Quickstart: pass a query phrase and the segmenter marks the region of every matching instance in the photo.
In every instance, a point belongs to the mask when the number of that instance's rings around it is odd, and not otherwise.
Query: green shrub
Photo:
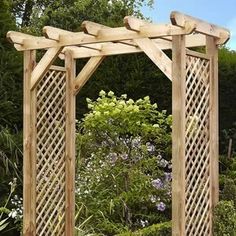
[[[149,97],[137,100],[127,99],[127,95],[116,96],[111,91],[107,93],[101,90],[99,98],[95,101],[88,99],[88,107],[90,111],[78,126],[77,144],[78,150],[77,190],[76,197],[76,201],[79,207],[83,205],[85,206],[80,213],[80,217],[76,223],[78,225],[90,216],[89,227],[93,228],[95,232],[104,235],[114,235],[128,230],[135,231],[151,225],[170,220],[171,210],[171,152],[171,117],[167,116],[165,112],[158,112],[156,104],[151,104]]]
[[[217,236],[236,236],[236,210],[234,206],[233,201],[220,201],[217,205],[214,211],[214,235]]]
[[[154,224],[152,225],[143,229],[133,232],[127,232],[117,235],[118,236],[167,236],[171,235],[171,222],[164,222],[166,223]]]
[[[227,178],[226,177],[223,189],[221,196],[221,199],[227,201],[231,201],[231,200],[233,201],[235,206],[236,206],[236,185],[234,180]]]

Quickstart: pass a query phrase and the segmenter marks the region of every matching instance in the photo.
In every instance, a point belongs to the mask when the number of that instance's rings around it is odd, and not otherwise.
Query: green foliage
[[[133,232],[128,232],[122,233],[116,236],[170,236],[171,234],[171,222],[166,222],[164,223],[154,224],[150,226],[140,230]]]
[[[233,201],[220,201],[216,207],[214,211],[214,235],[217,236],[235,236],[236,234],[236,210],[234,206]]]
[[[135,101],[127,98],[126,94],[120,97],[116,97],[113,92],[107,93],[101,90],[100,97],[95,101],[88,99],[88,106],[91,111],[86,114],[82,124],[79,124],[78,145],[78,175],[77,204],[82,204],[86,206],[81,220],[91,216],[90,223],[97,232],[107,235],[113,235],[127,230],[127,226],[132,231],[142,227],[170,219],[170,162],[170,133],[171,117],[166,115],[165,112],[157,112],[157,104],[151,104],[149,97]]]
[[[236,140],[235,136],[236,136],[235,130],[236,114],[235,104],[236,98],[236,92],[235,94],[236,88],[236,51],[231,51],[227,48],[223,48],[219,50],[219,95],[220,99],[219,100],[219,104],[220,114],[219,112],[220,120],[220,128],[221,132],[220,141],[220,152],[226,154],[228,149],[229,138],[233,138],[233,145],[232,150],[235,151],[236,147]]]
[[[229,129],[223,129],[221,133],[221,142],[222,150],[224,153],[228,153],[229,145],[230,138],[232,140],[232,144],[233,144],[231,148],[231,155],[229,156],[236,156],[236,120]]]
[[[91,0],[68,0],[70,1],[60,0],[56,1],[40,0],[34,1],[30,0],[15,0],[13,6],[13,11],[16,17],[18,17],[21,27],[25,30],[33,32],[40,33],[43,26],[47,25],[51,25],[57,27],[63,28],[68,30],[77,31],[80,29],[80,25],[82,21],[87,20],[94,21],[111,26],[116,26],[122,24],[123,17],[127,15],[134,15],[142,17],[140,10],[142,6],[147,5],[151,7],[153,4],[153,0],[99,0],[95,1]]]
[[[236,156],[231,158],[227,158],[226,156],[220,156],[220,172],[222,175],[222,179],[226,179],[224,177],[232,179],[235,181],[236,181]]]
[[[9,42],[7,42],[6,35],[7,31],[16,29],[15,22],[10,12],[10,6],[9,1],[4,0],[0,0],[0,21],[1,25],[0,30],[0,124],[5,127],[6,125],[11,128],[22,127],[22,113],[21,109],[22,103],[22,77],[21,79],[22,66],[20,54],[15,51],[15,50]]]
[[[9,183],[10,187],[10,192],[9,192],[4,204],[0,209],[0,231],[1,235],[17,235],[16,231],[20,231],[21,230],[22,220],[22,203],[20,199],[19,200],[16,194],[14,197],[16,201],[16,203],[13,199],[13,193],[15,192],[17,184],[17,179],[15,178]],[[16,207],[17,207],[16,210],[13,206],[13,202]]]
[[[221,198],[222,200],[226,200],[230,201],[230,200],[234,201],[234,205],[236,206],[236,184],[234,180],[230,179],[226,179],[222,193],[222,197]]]

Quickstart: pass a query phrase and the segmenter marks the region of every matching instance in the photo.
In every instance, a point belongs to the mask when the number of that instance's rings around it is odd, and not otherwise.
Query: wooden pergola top
[[[204,46],[206,41],[204,36],[206,35],[214,37],[218,45],[224,44],[230,37],[230,32],[226,29],[184,14],[174,11],[170,14],[171,23],[167,24],[155,24],[130,16],[124,17],[124,27],[118,27],[114,28],[88,21],[83,21],[82,26],[83,32],[73,32],[49,26],[45,26],[43,29],[44,37],[39,37],[13,31],[9,31],[7,34],[7,38],[14,44],[15,48],[19,51],[55,48],[62,48],[64,53],[68,49],[73,52],[75,58],[79,58],[95,56],[102,56],[129,53],[133,53],[141,51],[135,41],[142,38],[149,38],[163,50],[167,49],[171,49],[172,41],[172,36],[177,35],[186,35],[186,47]]]

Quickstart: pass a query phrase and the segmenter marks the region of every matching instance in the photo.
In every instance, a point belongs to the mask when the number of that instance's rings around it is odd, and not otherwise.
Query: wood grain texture
[[[55,48],[51,48],[47,50],[47,51],[41,59],[34,69],[32,73],[31,80],[31,89],[33,89],[44,75],[57,57],[61,51],[62,49],[62,47],[57,47]]]
[[[68,50],[65,55],[66,80],[66,138],[65,136],[66,142],[66,210],[66,221],[65,236],[74,236],[75,220],[75,108],[74,82],[75,80],[76,66],[74,58],[72,56],[71,51]]]
[[[211,171],[210,169],[211,177],[211,196],[212,200],[211,205],[212,209],[211,210],[212,212],[219,200],[219,112],[218,108],[219,104],[218,89],[218,48],[216,44],[216,40],[212,37],[208,36],[206,38],[206,49],[207,53],[211,58],[210,63],[211,61],[210,68],[210,149]]]
[[[173,177],[172,184],[172,236],[185,236],[185,174],[185,75],[186,77],[185,70],[186,65],[185,58],[185,36],[173,36],[172,61],[173,65],[172,70],[172,114],[173,118],[172,133],[172,173]]]
[[[24,97],[23,114],[24,118],[23,129],[23,187],[23,215],[24,213],[23,222],[23,236],[35,236],[35,157],[36,159],[35,152],[35,106],[36,106],[35,99],[35,91],[30,91],[31,78],[32,72],[35,66],[36,60],[36,51],[25,51],[24,54]]]

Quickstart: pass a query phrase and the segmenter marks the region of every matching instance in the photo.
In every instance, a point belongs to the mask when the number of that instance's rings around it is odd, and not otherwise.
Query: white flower
[[[16,210],[12,210],[9,214],[9,217],[14,218],[12,219],[16,218],[17,214],[17,211]]]

